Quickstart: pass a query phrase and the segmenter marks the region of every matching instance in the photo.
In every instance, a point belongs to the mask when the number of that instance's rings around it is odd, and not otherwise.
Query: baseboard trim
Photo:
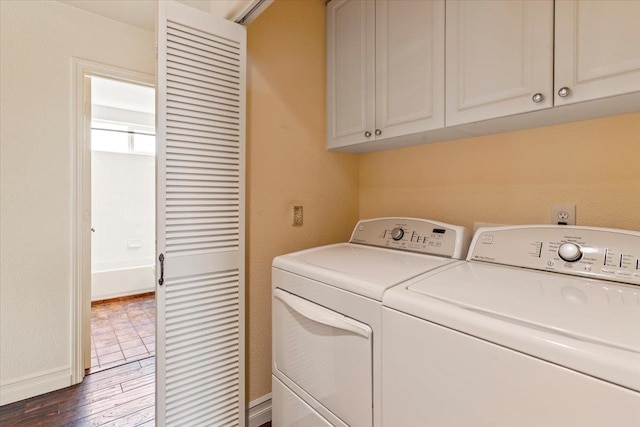
[[[248,427],[258,427],[272,420],[272,403],[271,399],[272,397],[271,393],[263,396],[250,402],[248,406]]]
[[[129,300],[136,299],[134,298],[149,297],[155,295],[155,288],[150,288],[146,291],[133,291],[134,293],[112,297],[93,300],[92,299],[91,304],[92,308],[99,305],[114,302],[123,302]]]
[[[69,366],[56,368],[8,381],[0,385],[0,405],[4,405],[67,387],[71,385],[71,371]]]

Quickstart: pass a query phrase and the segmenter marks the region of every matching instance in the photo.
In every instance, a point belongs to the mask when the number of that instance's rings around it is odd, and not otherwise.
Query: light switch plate
[[[303,224],[303,206],[293,206],[293,226],[302,226]]]

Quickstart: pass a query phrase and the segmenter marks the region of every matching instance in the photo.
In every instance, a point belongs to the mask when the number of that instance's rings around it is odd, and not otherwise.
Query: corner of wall
[[[270,393],[248,403],[247,411],[248,427],[259,427],[272,420],[272,395]]]

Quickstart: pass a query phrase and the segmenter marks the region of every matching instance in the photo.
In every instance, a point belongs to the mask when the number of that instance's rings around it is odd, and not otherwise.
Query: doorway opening
[[[153,267],[146,269],[152,281],[146,284],[146,290],[124,293],[116,277],[104,275],[96,280],[104,285],[92,290],[92,272],[110,271],[112,275],[136,264],[129,259],[129,266],[114,256],[113,241],[107,243],[96,249],[97,259],[92,259],[92,241],[96,233],[102,233],[102,237],[113,240],[124,227],[99,221],[100,210],[95,218],[102,229],[97,229],[92,220],[93,203],[92,196],[92,157],[103,157],[119,155],[147,155],[147,160],[155,162],[155,142],[148,140],[155,134],[155,87],[156,81],[155,76],[84,60],[73,58],[73,101],[74,121],[73,154],[74,158],[73,181],[74,194],[72,268],[73,272],[71,292],[72,300],[71,322],[72,328],[71,343],[71,385],[82,383],[85,376],[91,371],[92,362],[100,362],[95,347],[92,352],[91,315],[92,301],[131,295],[141,292],[150,293],[156,291]],[[118,212],[118,204],[121,212],[131,214],[131,199],[119,200],[112,195],[110,200],[102,200],[108,211]],[[146,191],[153,204],[150,221],[155,223],[155,179]],[[114,167],[117,180],[134,179],[135,174],[127,174],[127,168]],[[152,230],[151,260],[155,259],[155,230]],[[118,85],[128,85],[138,91],[125,91]],[[150,340],[155,340],[155,330],[146,341],[151,349]],[[147,139],[134,137],[135,133],[146,134]],[[130,244],[135,251],[137,243],[132,236]],[[107,138],[107,134],[124,136],[125,144],[122,137]],[[153,312],[147,311],[147,318],[152,322]],[[145,97],[145,109],[138,106]],[[128,227],[129,234],[137,232],[135,228]],[[107,365],[108,358],[103,358],[103,365]],[[154,167],[150,175],[155,176]],[[105,287],[104,282],[113,284]],[[97,92],[91,89],[95,85]]]
[[[105,77],[91,76],[91,119],[90,123],[91,177],[91,358],[89,372],[94,372],[155,355],[155,148],[155,88]]]

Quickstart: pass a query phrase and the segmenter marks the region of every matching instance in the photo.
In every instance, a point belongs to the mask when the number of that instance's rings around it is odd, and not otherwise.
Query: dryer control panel
[[[464,227],[424,219],[412,218],[392,217],[394,218],[381,218],[359,221],[354,230],[349,242],[367,245],[448,257],[462,260],[466,257],[471,239],[471,233]]]
[[[509,227],[481,228],[477,231],[470,248],[468,260],[486,262],[596,278],[640,285],[640,232],[591,227],[569,226],[511,226]]]

